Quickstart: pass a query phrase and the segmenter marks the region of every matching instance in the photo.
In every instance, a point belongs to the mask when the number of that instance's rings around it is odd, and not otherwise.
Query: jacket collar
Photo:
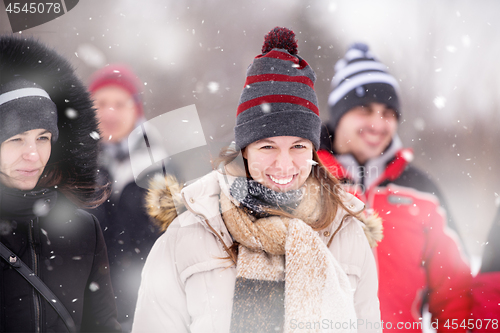
[[[219,223],[223,221],[220,218],[220,213],[219,196],[222,190],[228,197],[230,187],[236,177],[221,173],[215,170],[186,187],[181,191],[181,195],[188,210],[204,219],[208,220],[212,223],[214,222]],[[355,212],[361,212],[365,206],[363,202],[350,193],[344,192],[342,199],[347,208]],[[182,227],[196,223],[196,221],[189,219],[185,219],[180,222]]]
[[[381,183],[386,180],[393,180],[399,177],[406,167],[408,163],[413,160],[413,150],[402,148],[402,143],[397,134],[393,139],[390,145],[386,151],[378,157],[370,160],[363,166],[359,165],[353,155],[349,154],[336,155],[334,156],[324,150],[319,152],[320,158],[327,168],[339,179],[349,179],[355,184],[361,184],[365,189],[365,193],[373,187]]]
[[[210,221],[214,219],[215,217],[220,216],[219,203],[219,196],[221,189],[218,177],[218,171],[213,171],[204,176],[182,189],[181,194],[186,208],[194,214],[202,218]],[[195,223],[196,221],[189,219],[180,220],[182,227]]]

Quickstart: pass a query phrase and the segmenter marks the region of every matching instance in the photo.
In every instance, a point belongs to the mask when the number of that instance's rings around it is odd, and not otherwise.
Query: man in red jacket
[[[428,310],[432,315],[432,328],[437,328],[437,332],[452,331],[466,331],[471,305],[470,291],[471,279],[470,269],[462,255],[457,236],[449,227],[454,227],[453,221],[447,217],[443,201],[436,186],[427,175],[410,164],[413,157],[412,149],[404,149],[396,131],[401,114],[399,105],[397,80],[386,72],[387,67],[376,60],[365,44],[354,44],[336,64],[332,85],[333,89],[329,97],[330,120],[324,127],[319,155],[325,165],[353,192],[364,201],[368,209],[374,210],[383,220],[384,238],[375,250],[379,271],[379,297],[384,328],[417,332],[422,332],[422,311],[424,305],[428,305]]]

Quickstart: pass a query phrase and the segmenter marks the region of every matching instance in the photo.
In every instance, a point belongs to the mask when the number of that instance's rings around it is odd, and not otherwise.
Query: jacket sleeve
[[[158,238],[148,256],[142,272],[142,278],[133,322],[132,332],[169,332],[188,333],[190,318],[187,310],[186,297],[182,286],[179,280],[179,274],[177,270],[175,256],[175,250],[176,236],[180,226],[174,221],[163,235]]]
[[[97,219],[92,215],[94,222],[96,240],[96,244],[93,263],[87,284],[84,296],[84,307],[81,331],[85,332],[121,332],[121,328],[117,320],[117,313],[113,290],[111,284],[108,259],[106,247],[100,225]]]
[[[360,275],[354,296],[355,307],[358,319],[358,333],[367,332],[382,332],[381,325],[381,321],[380,308],[378,296],[378,286],[377,269],[374,255],[367,241],[364,238],[364,246],[362,251],[364,257],[363,264],[361,267]]]
[[[461,252],[457,237],[446,225],[445,211],[439,205],[439,201],[434,202],[425,202],[418,207],[426,218],[426,226],[424,230],[426,234],[426,241],[423,258],[423,264],[426,270],[428,289],[428,303],[433,322],[437,320],[438,332],[454,331],[453,332],[467,331],[459,325],[467,321],[470,315],[471,301],[470,291],[472,279],[470,269]]]
[[[472,314],[473,332],[500,332],[500,272],[490,272],[486,273],[479,273],[473,280],[473,285],[472,289],[473,299]]]

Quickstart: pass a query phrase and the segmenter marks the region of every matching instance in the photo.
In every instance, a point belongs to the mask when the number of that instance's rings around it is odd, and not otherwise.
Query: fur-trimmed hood
[[[150,188],[146,197],[146,207],[148,215],[154,220],[162,231],[165,231],[176,217],[187,209],[186,204],[182,197],[181,192],[183,186],[179,184],[174,176],[168,175],[164,178],[161,176],[153,179],[150,184]],[[371,247],[375,247],[383,238],[382,225],[382,220],[376,213],[363,211],[357,217],[363,224],[363,229]]]
[[[146,207],[148,215],[154,220],[162,232],[165,231],[172,222],[178,215],[180,213],[186,210],[185,204],[180,194],[183,186],[177,182],[177,180],[174,176],[168,175],[164,178],[161,176],[154,177],[150,183],[150,187],[146,196]]]
[[[88,189],[94,186],[97,169],[97,162],[99,131],[96,117],[92,102],[85,86],[75,74],[73,69],[69,62],[61,56],[35,39],[7,35],[0,37],[0,85],[4,85],[17,78],[22,78],[35,83],[40,86],[47,92],[57,108],[59,138],[52,146],[52,152],[47,167],[54,165],[62,172],[61,184],[73,183],[76,179],[80,188],[74,190],[83,198],[94,195]]]

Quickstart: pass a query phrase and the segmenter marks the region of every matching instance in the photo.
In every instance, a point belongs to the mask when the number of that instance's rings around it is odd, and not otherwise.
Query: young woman
[[[262,52],[248,69],[246,82],[238,107],[234,141],[239,149],[222,156],[223,166],[179,191],[169,178],[149,192],[148,205],[150,215],[156,218],[166,231],[156,242],[145,264],[133,328],[135,332],[163,331],[182,332],[332,332],[337,331],[354,332],[381,331],[375,262],[361,223],[353,217],[365,207],[358,199],[343,192],[337,181],[320,163],[315,151],[319,148],[320,121],[314,88],[315,74],[306,61],[297,56],[297,46],[293,32],[284,28],[275,28],[266,37]]]
[[[0,332],[64,332],[69,330],[90,332],[121,331],[116,318],[116,308],[110,281],[106,248],[98,221],[91,215],[77,208],[93,206],[103,201],[103,192],[96,190],[98,132],[96,118],[88,94],[67,61],[35,40],[6,36],[0,38],[0,242],[10,255],[0,260]],[[49,298],[53,304],[61,302],[75,325],[68,324],[48,302],[19,272],[21,261],[32,271],[28,275],[37,276],[55,296]]]

